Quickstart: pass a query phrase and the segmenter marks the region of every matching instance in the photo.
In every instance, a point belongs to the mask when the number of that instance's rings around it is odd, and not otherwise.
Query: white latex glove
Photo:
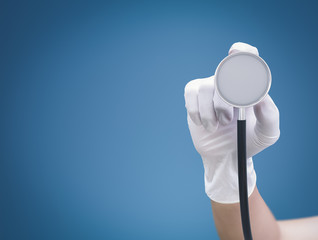
[[[239,202],[237,159],[237,125],[238,111],[223,101],[216,92],[214,86],[214,75],[212,77],[190,81],[185,88],[185,99],[187,111],[188,124],[193,142],[196,149],[201,156],[203,161],[205,173],[205,190],[210,199],[217,202],[224,203],[234,203]],[[280,134],[279,125],[279,113],[278,109],[269,95],[265,99],[253,107],[247,108],[246,109],[247,168],[248,196],[250,196],[256,185],[256,176],[253,165],[252,156],[258,153],[273,144],[278,140]],[[241,51],[248,52],[258,55],[258,50],[253,46],[243,43],[234,43],[230,49],[229,54]]]

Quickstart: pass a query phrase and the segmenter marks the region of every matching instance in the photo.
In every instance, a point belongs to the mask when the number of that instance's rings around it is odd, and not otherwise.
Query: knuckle
[[[187,110],[190,116],[193,116],[199,114],[199,111],[196,109],[189,107],[191,108],[187,108]]]
[[[212,117],[208,116],[207,114],[203,114],[203,116],[201,113],[201,118],[202,122],[206,123],[211,122],[212,122]]]
[[[192,92],[196,91],[198,83],[198,80],[200,79],[197,79],[189,81],[185,86],[184,91],[185,95],[186,94],[190,92]]]
[[[185,85],[184,92],[186,94],[193,92],[208,91],[213,90],[214,86],[213,75],[212,77],[195,79],[190,81]]]
[[[198,90],[199,94],[211,94],[211,96],[213,95],[214,91],[214,86],[212,81],[206,81],[201,84],[200,85]]]

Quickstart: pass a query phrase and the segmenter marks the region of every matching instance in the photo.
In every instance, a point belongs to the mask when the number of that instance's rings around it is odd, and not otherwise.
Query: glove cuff
[[[238,169],[237,163],[236,152],[230,154],[224,159],[217,160],[215,159],[209,159],[203,156],[202,159],[204,164],[205,174],[205,191],[209,198],[214,201],[225,204],[238,203],[239,201]],[[248,192],[248,196],[250,196],[255,188],[256,184],[256,174],[254,169],[253,162],[252,158],[247,158],[247,176]]]

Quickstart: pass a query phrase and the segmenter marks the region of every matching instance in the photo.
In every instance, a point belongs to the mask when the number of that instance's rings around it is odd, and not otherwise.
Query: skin
[[[311,240],[318,239],[318,217],[305,218],[301,219],[293,220],[277,221],[264,201],[256,187],[249,198],[250,219],[253,239],[260,240],[304,240],[302,239]],[[244,240],[241,223],[240,208],[239,203],[231,204],[223,204],[211,201],[215,225],[221,240]]]
[[[281,237],[282,240],[296,240],[300,239],[313,240],[317,240],[318,238],[318,216],[314,216],[316,217],[311,217],[299,219],[291,220],[278,221],[279,227],[280,227]]]

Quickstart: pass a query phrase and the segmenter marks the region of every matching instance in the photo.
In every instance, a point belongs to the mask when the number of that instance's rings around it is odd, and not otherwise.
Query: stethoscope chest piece
[[[271,85],[271,73],[269,67],[263,59],[253,54],[245,52],[239,52],[228,56],[219,64],[215,73],[215,83],[216,91],[223,100],[234,107],[241,108],[253,106],[262,100],[267,94]]]

